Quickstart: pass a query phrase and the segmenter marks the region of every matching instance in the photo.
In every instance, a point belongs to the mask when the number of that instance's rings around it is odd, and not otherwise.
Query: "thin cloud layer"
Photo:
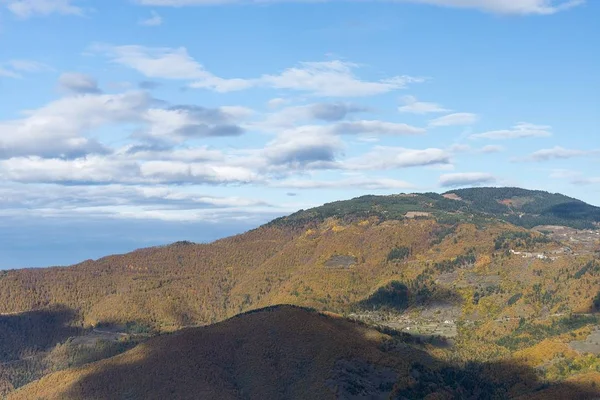
[[[502,14],[514,14],[525,15],[530,14],[547,15],[552,14],[572,8],[584,4],[586,0],[477,0],[388,0],[393,2],[402,3],[400,2],[460,8],[475,9],[487,12]],[[185,0],[137,0],[138,3],[143,5],[181,7],[186,6],[204,6],[227,5],[232,4],[263,5],[266,3],[275,3],[294,2],[294,0]],[[313,0],[295,0],[295,2],[310,2]]]
[[[477,114],[469,113],[454,113],[438,118],[434,119],[429,122],[429,126],[434,127],[460,126],[465,126],[472,125],[477,122],[478,118]]]
[[[447,109],[436,103],[430,102],[426,102],[418,101],[416,97],[412,96],[406,96],[402,99],[404,106],[399,106],[398,111],[402,113],[422,114],[437,113],[445,113],[450,112],[453,110]]]
[[[76,5],[77,1],[75,0],[1,0],[0,5],[4,4],[9,11],[18,17],[23,18],[27,18],[38,15],[47,16],[51,14],[74,15],[80,16],[84,15],[84,10],[80,7]]]
[[[19,59],[14,59],[4,62],[0,62],[0,77],[19,79],[24,78],[25,75],[31,73],[37,73],[51,70],[51,68],[47,65],[36,61]]]
[[[549,149],[545,149],[539,150],[533,153],[529,156],[525,158],[525,160],[532,161],[547,161],[561,159],[569,159],[577,157],[591,156],[600,154],[600,150],[588,150],[590,151],[571,149],[567,149],[559,146],[555,146],[554,148]]]
[[[189,81],[189,88],[206,89],[224,93],[259,87],[305,92],[322,97],[359,97],[372,96],[406,88],[408,84],[424,82],[424,78],[401,75],[374,81],[364,80],[357,77],[354,71],[359,68],[357,64],[339,60],[316,62],[302,62],[297,66],[286,69],[278,74],[266,74],[256,78],[222,78],[208,71],[188,53],[187,48],[156,48],[133,45],[123,46],[94,45],[92,51],[106,55],[115,63],[131,68],[149,78],[171,79]]]
[[[145,18],[139,21],[139,25],[145,26],[148,27],[154,27],[159,26],[163,24],[163,18],[156,12],[151,10],[151,14],[149,18]]]
[[[491,131],[471,135],[471,138],[478,139],[493,139],[497,140],[530,138],[541,137],[547,137],[552,136],[551,127],[544,125],[539,125],[522,122],[516,125],[511,129]]]

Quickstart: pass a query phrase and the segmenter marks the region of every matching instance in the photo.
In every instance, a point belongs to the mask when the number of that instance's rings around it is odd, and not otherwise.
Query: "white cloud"
[[[344,145],[338,137],[332,135],[324,134],[312,127],[301,127],[296,129],[285,132],[269,143],[265,147],[261,154],[267,161],[268,164],[276,166],[285,166],[286,168],[299,169],[324,168],[325,167],[334,168],[337,156],[343,150]]]
[[[246,89],[253,87],[265,87],[308,92],[316,96],[331,97],[356,97],[376,95],[404,88],[410,83],[421,82],[425,79],[406,76],[397,76],[376,81],[361,80],[353,73],[359,66],[353,63],[337,60],[321,62],[304,62],[295,67],[289,68],[278,74],[270,74],[255,78],[245,79],[239,78],[227,79],[219,77],[209,72],[189,55],[186,48],[153,48],[133,45],[125,46],[116,46],[96,45],[92,50],[107,54],[114,62],[136,70],[150,78],[189,80],[192,88],[213,90],[219,92],[228,92]]]
[[[249,169],[243,167],[224,165],[212,165],[204,163],[190,163],[175,161],[149,161],[140,165],[142,179],[147,182],[168,183],[191,183],[228,184],[258,182],[261,178],[257,173]]]
[[[140,131],[137,136],[141,138],[180,143],[190,139],[205,137],[234,136],[240,135],[245,131],[235,123],[237,118],[241,116],[241,108],[223,108],[212,109],[196,106],[180,106],[167,109],[153,108],[147,110],[141,117],[148,126]]]
[[[397,147],[375,146],[371,151],[361,156],[349,159],[343,163],[342,168],[349,170],[384,170],[425,166],[432,166],[447,165],[451,164],[451,153],[445,150],[436,148],[418,149],[412,149]]]
[[[278,75],[264,75],[258,80],[258,84],[276,88],[311,92],[315,95],[326,97],[358,97],[376,95],[404,88],[410,83],[419,83],[425,79],[406,76],[398,76],[377,81],[363,81],[356,77],[353,71],[358,68],[357,64],[336,60],[321,62],[303,62],[297,67],[288,68]]]
[[[477,114],[469,113],[454,113],[438,118],[434,119],[429,122],[429,126],[434,127],[460,126],[472,125],[477,122],[478,118]]]
[[[163,19],[157,12],[153,11],[151,11],[151,16],[147,18],[143,19],[139,21],[139,25],[150,27],[152,27],[159,26],[163,24]]]
[[[4,185],[0,199],[0,212],[1,216],[54,217],[75,217],[79,216],[109,218],[142,218],[189,221],[194,219],[203,220],[218,213],[265,211],[273,206],[260,200],[235,196],[214,196],[197,187],[167,186],[162,185],[144,186],[109,184],[111,185],[69,186],[53,184],[12,184]]]
[[[247,168],[202,162],[164,161],[151,161],[141,162],[125,157],[95,156],[68,160],[55,158],[51,159],[36,157],[18,157],[4,160],[0,160],[0,176],[3,180],[24,183],[98,184],[178,184],[182,183],[209,184],[233,184],[255,182],[260,180],[259,174]]]
[[[268,108],[273,109],[275,109],[283,106],[289,103],[290,101],[289,99],[279,98],[272,98],[274,99],[270,99],[267,103]]]
[[[441,175],[439,179],[439,184],[443,187],[468,186],[475,186],[485,184],[490,184],[495,183],[497,179],[493,175],[488,173],[475,172],[473,173],[454,173]]]
[[[132,161],[116,160],[98,156],[90,156],[73,160],[57,159],[49,159],[33,156],[31,157],[18,157],[0,160],[0,175],[3,180],[24,183],[100,183],[110,183],[115,182],[132,183],[136,181],[139,174],[139,168],[136,163]]]
[[[436,103],[428,102],[423,102],[419,101],[413,96],[406,96],[402,98],[404,105],[398,108],[399,112],[404,113],[421,114],[436,113],[440,113],[451,112],[452,110],[447,109]]]
[[[585,0],[405,0],[411,2],[443,6],[465,8],[471,8],[478,9],[483,11],[504,14],[519,14],[523,15],[530,14],[537,14],[544,15],[553,14],[585,3]]]
[[[206,146],[195,147],[191,148],[157,148],[142,146],[129,145],[118,150],[117,154],[131,159],[140,160],[178,161],[185,162],[220,161],[224,161],[224,154],[219,150],[211,149]]]
[[[85,75],[77,74],[63,74],[59,81],[61,89],[75,95],[61,98],[38,109],[26,111],[23,118],[5,121],[0,121],[0,158],[35,156],[47,158],[75,158],[92,153],[107,153],[111,151],[95,137],[99,129],[113,127],[115,134],[124,133],[126,137],[141,140],[147,145],[149,141],[155,146],[160,142],[162,146],[181,144],[186,141],[205,137],[226,136],[234,136],[242,134],[245,130],[237,123],[251,115],[253,111],[240,106],[225,106],[214,109],[197,106],[173,106],[169,108],[158,108],[156,101],[145,91],[131,91],[119,94],[101,94],[94,79]]]
[[[396,123],[374,120],[359,120],[361,121],[341,122],[332,126],[328,129],[331,133],[343,135],[352,134],[381,135],[391,135],[395,136],[414,135],[421,135],[426,133],[425,129],[416,127],[402,123]]]
[[[95,140],[89,137],[95,129],[112,124],[134,121],[138,119],[140,114],[149,104],[151,100],[148,95],[143,92],[128,92],[123,94],[111,95],[85,95],[63,98],[50,103],[43,107],[35,110],[27,111],[24,118],[10,121],[0,122],[0,158],[6,158],[31,155],[45,157],[74,157],[93,152],[103,152],[107,150]]]
[[[0,3],[5,3],[9,11],[21,18],[28,18],[35,15],[40,15],[44,16],[52,14],[75,15],[83,15],[84,13],[83,9],[73,4],[78,1],[73,0],[1,0]]]
[[[291,128],[297,125],[298,122],[319,120],[329,122],[343,120],[348,116],[357,113],[369,111],[366,107],[359,106],[354,104],[337,102],[338,103],[315,103],[306,105],[283,108],[276,112],[267,115],[264,121],[256,123],[256,128],[271,131],[278,131],[284,128]]]
[[[179,79],[189,80],[207,77],[209,73],[189,55],[186,48],[154,48],[134,45],[120,46],[94,45],[92,50],[105,53],[111,58],[113,62],[123,65],[135,70],[150,78]]]
[[[585,0],[387,0],[392,2],[403,3],[401,2],[472,9],[502,14],[518,14],[522,15],[533,14],[548,15],[574,7],[585,3]],[[314,0],[137,0],[138,4],[156,6],[172,6],[176,7],[187,6],[201,6],[231,4],[256,4],[294,2],[314,2]]]
[[[544,137],[552,136],[551,130],[550,126],[530,124],[531,123],[520,122],[511,129],[492,131],[471,135],[471,138],[498,139],[516,139],[521,138]]]
[[[252,82],[241,79],[222,79],[209,72],[189,55],[186,48],[156,48],[132,45],[124,46],[117,46],[97,45],[92,47],[93,51],[104,53],[110,57],[112,61],[138,71],[147,77],[182,80],[194,80],[192,87],[209,89],[219,92],[226,92],[244,89],[252,86]]]

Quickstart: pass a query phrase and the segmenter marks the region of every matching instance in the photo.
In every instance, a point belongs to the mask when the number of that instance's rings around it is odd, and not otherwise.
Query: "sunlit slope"
[[[497,190],[473,189],[469,191],[455,191],[461,200],[434,195],[370,197],[336,203],[290,216],[244,234],[203,245],[182,242],[169,246],[146,249],[120,256],[112,256],[65,268],[9,271],[0,273],[0,313],[26,312],[56,305],[70,309],[84,324],[140,322],[164,331],[191,325],[212,323],[246,310],[281,303],[289,303],[342,312],[351,311],[354,306],[391,281],[399,281],[418,290],[450,289],[460,298],[465,311],[486,317],[499,316],[506,312],[526,316],[541,312],[585,312],[591,310],[597,292],[598,276],[595,265],[577,275],[586,265],[594,260],[594,243],[559,242],[538,232],[528,232],[499,220],[463,211],[477,201],[474,192],[500,205]],[[522,196],[540,196],[554,208],[559,201],[571,201],[564,196],[504,189],[502,196],[513,195],[511,208],[534,203]],[[432,209],[430,214],[407,219],[406,213],[419,212],[415,204]],[[390,257],[393,251],[408,251],[401,257]],[[481,298],[486,308],[472,302],[474,297]],[[448,203],[457,209],[450,213]],[[527,259],[520,253],[533,255]]]

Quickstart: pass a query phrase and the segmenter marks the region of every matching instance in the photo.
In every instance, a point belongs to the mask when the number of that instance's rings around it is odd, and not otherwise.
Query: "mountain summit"
[[[382,196],[368,195],[345,201],[338,201],[308,210],[302,210],[292,215],[275,220],[273,224],[297,224],[316,220],[321,221],[329,217],[350,218],[376,216],[384,220],[420,217],[435,217],[445,223],[471,222],[494,219],[529,228],[541,225],[559,225],[582,229],[596,229],[600,221],[600,208],[560,194],[516,188],[497,188],[487,187],[482,188],[458,189],[441,194],[435,193],[419,193]]]

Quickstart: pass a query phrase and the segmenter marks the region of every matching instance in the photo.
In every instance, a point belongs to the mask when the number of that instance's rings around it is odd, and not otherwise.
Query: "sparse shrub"
[[[409,257],[411,253],[411,252],[410,248],[404,246],[402,247],[396,247],[390,251],[387,257],[388,262],[389,261],[397,261],[405,259]]]

